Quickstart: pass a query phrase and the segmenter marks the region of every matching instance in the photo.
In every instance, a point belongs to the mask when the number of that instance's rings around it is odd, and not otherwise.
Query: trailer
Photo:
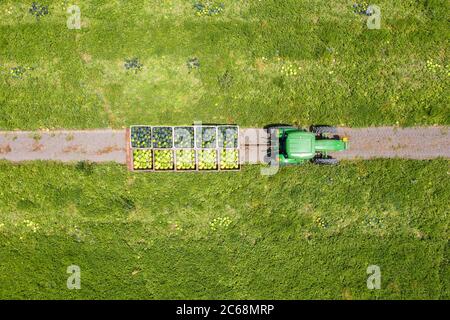
[[[128,152],[127,159],[129,169],[133,171],[154,172],[187,172],[191,171],[202,172],[237,171],[241,170],[239,135],[239,127],[235,125],[204,125],[182,126],[158,126],[136,125],[129,128],[127,135]]]

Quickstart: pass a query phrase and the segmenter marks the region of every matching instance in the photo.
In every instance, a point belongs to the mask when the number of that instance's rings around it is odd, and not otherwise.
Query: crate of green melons
[[[215,149],[200,149],[202,150],[197,150],[197,156],[198,170],[201,171],[216,171],[219,169],[218,162],[218,151]]]
[[[130,129],[130,147],[133,148],[151,148],[152,146],[152,127],[150,126],[144,126],[138,125],[140,126],[131,126]]]
[[[153,163],[155,172],[156,171],[173,171],[175,167],[174,162],[175,164],[174,157],[174,150],[160,149],[155,149],[154,152]]]
[[[239,148],[239,129],[237,126],[227,125],[222,125],[218,126],[218,147],[228,149],[228,148],[235,149]]]
[[[133,149],[132,152],[132,156],[133,170],[138,171],[153,171],[154,166],[153,165],[153,150],[151,149]]]
[[[193,126],[178,126],[174,127],[174,149],[191,148],[191,149],[195,148],[195,130]]]
[[[197,166],[197,151],[194,149],[178,149],[180,150],[175,150],[175,167],[176,171],[196,171],[198,167]]]
[[[231,149],[227,148],[229,149],[221,149],[219,152],[219,167],[221,171],[236,171],[240,170],[240,156],[239,149]]]
[[[161,172],[174,171],[178,172],[197,171],[205,172],[210,171],[231,171],[240,170],[239,151],[239,127],[231,125],[205,125],[183,126],[152,126],[139,125],[130,127],[130,146],[132,161],[131,166],[134,171],[157,171]]]
[[[174,134],[174,129],[173,127],[165,126],[155,126],[153,127],[152,128],[152,142],[153,148],[173,148]]]

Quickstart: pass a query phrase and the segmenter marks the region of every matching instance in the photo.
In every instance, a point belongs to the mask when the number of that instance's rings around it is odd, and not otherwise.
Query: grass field
[[[48,163],[30,163],[16,166],[0,161],[0,298],[134,298],[157,299],[196,298],[298,299],[317,298],[348,299],[449,298],[448,231],[449,193],[448,160],[425,161],[370,161],[345,162],[339,167],[318,167],[310,165],[284,169],[277,175],[270,177],[260,175],[258,166],[246,167],[241,173],[219,174],[132,174],[119,165],[75,166]],[[368,265],[379,265],[382,275],[382,290],[367,290],[366,283]],[[73,263],[81,267],[81,290],[68,290],[66,268]]]
[[[27,12],[32,1],[21,3],[9,0],[0,2],[0,129],[13,129],[121,127],[139,123],[164,124],[190,124],[194,121],[222,123],[236,123],[242,126],[259,126],[280,122],[306,125],[321,123],[354,126],[383,125],[450,124],[449,87],[448,31],[449,1],[377,1],[382,13],[381,30],[368,30],[365,16],[354,14],[352,7],[353,1],[271,0],[238,1],[224,0],[224,11],[215,16],[197,16],[193,7],[194,1],[181,0],[119,1],[83,1],[79,4],[81,11],[81,30],[69,30],[66,25],[68,1],[45,1],[49,6],[49,14],[37,19]],[[137,57],[143,66],[137,73],[124,69],[125,59]],[[187,60],[197,58],[200,66],[189,71]],[[23,67],[24,73],[11,74],[11,68]]]

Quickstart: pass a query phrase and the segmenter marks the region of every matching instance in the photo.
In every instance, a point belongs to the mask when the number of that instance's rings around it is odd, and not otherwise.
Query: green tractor
[[[269,128],[269,136],[271,140],[270,156],[275,158],[279,165],[296,165],[304,163],[308,161],[312,162],[316,164],[334,165],[339,161],[328,154],[331,152],[343,151],[348,149],[348,139],[345,137],[341,138],[336,135],[337,131],[335,127],[325,126],[313,126],[308,130],[289,126],[287,127],[275,127]]]

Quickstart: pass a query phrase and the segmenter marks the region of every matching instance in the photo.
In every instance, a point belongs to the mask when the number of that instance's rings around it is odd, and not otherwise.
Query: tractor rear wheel
[[[332,158],[317,158],[313,159],[313,161],[314,164],[323,165],[337,165],[339,163],[338,159]]]
[[[296,128],[295,126],[289,125],[270,125],[272,126],[268,126],[264,128],[270,133],[272,130],[285,129],[289,129]]]
[[[266,130],[270,141],[273,139],[272,134],[274,134],[278,131],[277,130],[289,129],[296,128],[296,127],[288,125],[272,125],[265,127],[265,131]]]
[[[311,126],[309,130],[317,135],[330,134],[336,134],[337,132],[337,128],[332,126]]]

